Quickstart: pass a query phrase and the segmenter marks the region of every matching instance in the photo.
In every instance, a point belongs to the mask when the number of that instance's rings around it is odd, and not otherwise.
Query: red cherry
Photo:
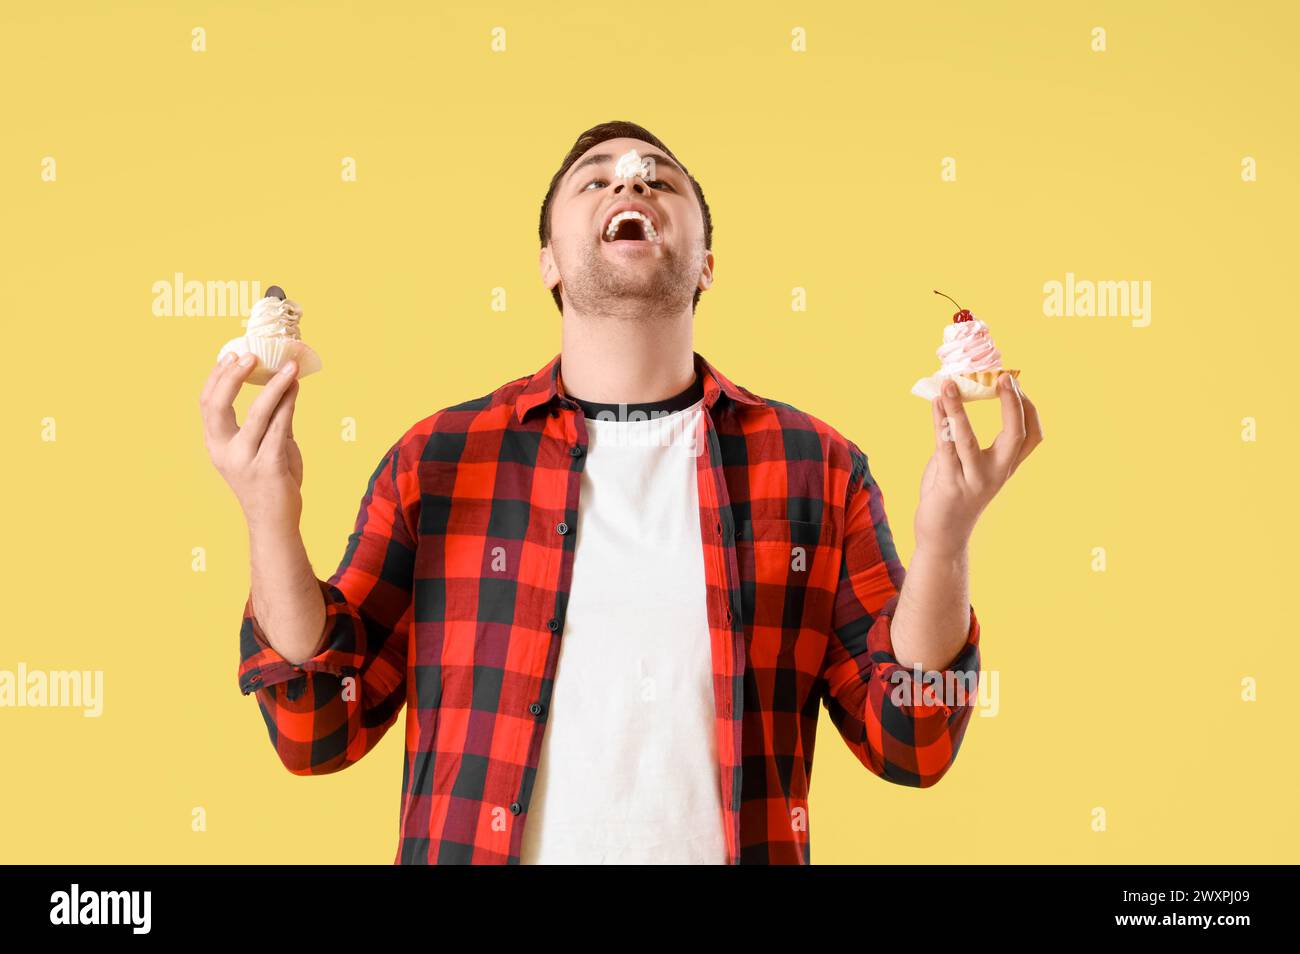
[[[962,308],[955,300],[943,293],[936,290],[933,292],[947,298],[960,309],[953,317],[953,323],[974,320],[974,317],[970,311]]]

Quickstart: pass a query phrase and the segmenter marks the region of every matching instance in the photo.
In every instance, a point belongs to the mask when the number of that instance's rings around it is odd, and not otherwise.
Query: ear
[[[549,244],[541,249],[539,256],[539,269],[544,284],[547,289],[553,289],[560,280],[560,274],[555,264]]]
[[[702,290],[706,290],[711,286],[713,279],[714,256],[710,251],[706,251],[705,261],[698,284],[698,288]]]

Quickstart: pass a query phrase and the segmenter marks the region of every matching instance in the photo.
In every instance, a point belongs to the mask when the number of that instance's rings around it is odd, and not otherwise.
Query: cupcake
[[[1001,354],[994,344],[987,325],[957,304],[959,310],[944,331],[944,342],[937,351],[941,366],[937,372],[916,382],[910,392],[931,401],[940,394],[944,382],[950,378],[957,384],[959,397],[963,402],[997,397],[997,379],[1005,372],[1018,380],[1019,370],[1003,368]]]
[[[301,378],[321,369],[322,363],[315,351],[301,340],[299,325],[302,314],[301,306],[297,302],[287,299],[284,291],[277,286],[271,286],[264,297],[253,306],[249,318],[241,323],[246,326],[245,334],[226,343],[218,353],[218,361],[230,352],[241,355],[251,352],[257,356],[258,362],[247,378],[247,383],[258,385],[266,384],[284,363],[292,359],[298,362],[297,378]]]

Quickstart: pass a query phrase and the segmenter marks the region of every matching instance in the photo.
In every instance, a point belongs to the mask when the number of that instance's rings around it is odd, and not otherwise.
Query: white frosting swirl
[[[252,337],[283,337],[301,340],[299,325],[302,314],[302,308],[296,301],[269,296],[261,299],[254,305],[247,321],[246,335]]]

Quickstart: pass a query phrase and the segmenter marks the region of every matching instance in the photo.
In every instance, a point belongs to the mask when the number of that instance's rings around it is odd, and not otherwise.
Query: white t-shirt
[[[582,474],[572,582],[538,768],[521,845],[521,863],[726,863],[726,850],[716,745],[715,708],[696,476],[697,430],[704,405],[699,401],[687,408],[650,420],[586,420],[589,444]]]

